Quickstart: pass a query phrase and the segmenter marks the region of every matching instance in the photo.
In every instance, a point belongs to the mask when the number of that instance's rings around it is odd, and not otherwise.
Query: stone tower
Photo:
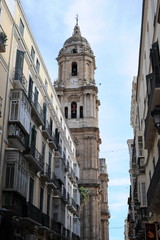
[[[100,175],[99,152],[99,145],[101,142],[99,134],[98,121],[98,109],[100,102],[97,97],[98,89],[95,84],[94,75],[94,71],[96,68],[94,55],[88,42],[81,34],[77,19],[72,36],[66,40],[57,58],[59,69],[59,74],[58,79],[55,83],[55,88],[63,109],[67,122],[75,141],[77,149],[77,157],[80,167],[80,177],[79,186],[85,187],[88,191],[88,199],[81,204],[81,239],[86,240],[102,240],[101,229],[101,192]],[[102,239],[107,240],[107,238]]]

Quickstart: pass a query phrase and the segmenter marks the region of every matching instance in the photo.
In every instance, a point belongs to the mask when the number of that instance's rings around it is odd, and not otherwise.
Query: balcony
[[[145,167],[144,158],[142,157],[138,159],[138,166],[139,174],[144,174],[145,172]]]
[[[30,130],[31,114],[31,107],[29,102],[25,94],[22,90],[11,90],[10,97],[10,105],[9,120],[9,124],[14,123],[18,124],[21,129],[27,134],[30,134]]]
[[[145,133],[144,131],[145,147],[146,149],[150,149],[152,146],[155,133],[156,130],[155,129],[153,119],[151,115],[151,111],[155,108],[155,106],[160,104],[160,79],[155,76],[155,74],[150,74],[146,76],[147,84],[147,88],[149,93],[148,96],[148,110],[147,115],[145,121]]]
[[[136,239],[144,239],[145,235],[144,227],[143,223],[142,223],[138,221],[135,225],[134,229],[135,227],[135,233]]]
[[[76,234],[72,232],[72,240],[77,240],[77,235]]]
[[[159,187],[160,181],[160,156],[159,158],[155,168],[151,181],[147,192],[147,197],[148,205],[149,205],[151,209],[157,209],[157,210],[159,209],[160,201],[159,197],[160,191]]]
[[[70,230],[67,229],[67,238],[70,239],[71,238],[71,234]]]
[[[43,213],[41,213],[41,224],[46,227],[49,228],[50,220],[49,216],[47,214]]]
[[[12,147],[16,148],[22,151],[24,151],[26,146],[26,141],[29,135],[25,133],[21,127],[16,123],[12,123],[14,124],[9,124],[8,139],[9,143],[11,146]]]
[[[29,100],[31,104],[32,108],[31,114],[32,112],[32,118],[34,119],[38,126],[40,126],[44,124],[43,110],[42,109],[37,99],[36,100],[36,95],[32,92],[33,93],[29,93]]]
[[[7,36],[2,28],[2,26],[0,26],[0,53],[4,53],[6,50],[6,46]]]
[[[24,205],[22,217],[26,218],[26,220],[28,223],[29,225],[29,222],[32,227],[33,224],[37,225],[41,225],[42,221],[42,214],[41,210],[32,204],[28,202],[29,203],[27,203]]]
[[[60,158],[62,158],[62,149],[60,145],[58,144],[57,144],[55,152],[55,157]]]
[[[56,141],[54,133],[52,132],[50,135],[49,140],[48,138],[48,143],[50,147],[51,148],[55,150],[56,148]]]
[[[67,159],[64,161],[65,165],[65,171],[68,172],[69,172],[69,161]]]
[[[74,217],[73,220],[73,233],[77,236],[77,240],[81,238],[79,238],[80,234],[80,221],[78,217]]]
[[[40,171],[43,172],[44,166],[44,164],[42,156],[35,147],[32,146],[27,149],[29,150],[25,152],[25,156],[28,160],[30,164],[30,165],[36,172]]]
[[[6,160],[6,174],[5,182],[4,191],[15,192],[25,198],[27,197],[28,179],[29,169],[29,165],[28,163],[22,154],[17,150],[6,150],[5,156]]]
[[[23,207],[25,202],[25,198],[24,198],[16,192],[12,191],[7,191],[3,190],[2,195],[2,200],[3,200],[2,204],[2,208],[6,209],[5,214],[11,216],[11,215],[16,216],[21,216],[23,212]]]
[[[51,127],[48,121],[46,120],[45,120],[43,125],[42,128],[42,133],[45,139],[50,139],[51,137]]]
[[[14,69],[13,84],[15,88],[24,90],[27,94],[27,81],[23,73],[23,69],[19,67],[15,67]]]
[[[65,237],[67,236],[67,230],[63,225],[62,232],[62,236]]]
[[[52,201],[56,204],[55,205],[53,209],[53,217],[55,221],[61,223],[63,225],[65,225],[65,205],[63,201],[59,198],[56,198]]]
[[[51,170],[50,166],[46,163],[44,164],[44,168],[40,175],[42,180],[46,182],[50,182],[49,181],[51,177]]]
[[[68,176],[71,181],[71,182],[75,182],[76,180],[76,178],[74,170],[73,171],[72,167],[69,167],[69,169]]]
[[[65,176],[64,172],[65,174],[64,168],[64,164],[61,158],[56,158],[55,156],[54,167],[54,172],[57,178],[60,182],[64,184],[64,174]]]
[[[57,183],[58,179],[57,181],[57,178],[53,172],[51,173],[51,177],[47,183],[48,186],[54,190],[58,188],[59,186]]]
[[[61,234],[61,223],[56,222],[52,217],[51,224],[51,229],[55,232],[59,234]]]
[[[78,211],[78,207],[73,198],[71,197],[69,197],[69,201],[67,207],[71,212],[76,214]]]

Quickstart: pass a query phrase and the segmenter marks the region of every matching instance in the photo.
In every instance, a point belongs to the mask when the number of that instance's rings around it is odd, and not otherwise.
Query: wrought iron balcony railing
[[[155,131],[155,129],[153,121],[151,114],[151,112],[159,102],[160,94],[160,79],[156,77],[157,76],[153,73],[152,73],[148,75],[147,74],[146,78],[148,94],[148,110],[147,115],[145,121],[145,130],[144,134],[145,140],[145,148],[147,148],[147,149],[152,147],[153,140]]]
[[[147,192],[147,197],[148,205],[152,204],[151,203],[153,204],[154,202],[155,194],[158,194],[157,190],[160,182],[160,157],[159,158],[155,168],[151,181]],[[160,204],[160,201],[159,202]]]
[[[29,100],[32,106],[32,115],[35,120],[36,121],[38,126],[40,126],[44,124],[44,120],[43,111],[41,107],[35,94],[36,93],[30,92],[28,94]]]
[[[32,167],[35,168],[36,171],[43,171],[44,167],[44,164],[42,156],[36,148],[37,147],[35,147],[31,145],[32,146],[28,148],[25,153],[25,157],[28,158],[29,162],[30,161]]]
[[[12,123],[10,124],[9,125],[8,139],[10,144],[10,145],[14,147],[20,149],[18,150],[24,151],[26,146],[26,142],[28,135],[29,134],[24,133],[24,132],[20,126],[16,123]]]
[[[25,217],[30,218],[30,219],[35,221],[39,223],[40,225],[41,223],[42,218],[42,214],[41,210],[32,204],[30,203],[26,203],[24,207],[22,217]]]
[[[53,149],[55,150],[56,148],[56,140],[55,135],[52,131],[50,134],[50,136],[48,140],[49,146]]]
[[[41,178],[45,181],[49,181],[51,177],[51,168],[46,162],[44,165],[43,171],[41,173]]]
[[[16,88],[25,90],[26,93],[27,91],[27,81],[23,73],[23,68],[17,67],[15,67],[14,70],[13,83]]]
[[[56,233],[61,234],[61,224],[57,222],[52,218],[51,221],[51,229],[56,232]]]
[[[51,130],[51,126],[47,120],[44,120],[44,123],[42,127],[42,132],[43,136],[47,139],[50,139],[52,135]]]

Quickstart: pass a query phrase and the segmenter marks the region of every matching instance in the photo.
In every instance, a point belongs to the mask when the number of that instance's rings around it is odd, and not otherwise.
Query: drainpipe
[[[4,160],[5,150],[5,145],[4,141],[5,141],[7,127],[8,121],[8,116],[9,104],[10,102],[8,100],[10,89],[10,74],[11,70],[10,67],[12,62],[13,46],[13,40],[15,28],[15,23],[13,23],[12,30],[11,41],[11,45],[9,55],[8,72],[6,85],[6,89],[4,103],[4,111],[3,116],[4,114],[3,123],[2,136],[1,140],[1,144],[0,161],[0,208],[2,205],[2,190],[3,184],[4,170],[4,166],[5,158]]]

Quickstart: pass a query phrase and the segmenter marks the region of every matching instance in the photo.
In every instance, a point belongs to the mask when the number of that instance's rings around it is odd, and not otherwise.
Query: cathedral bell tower
[[[92,239],[93,240],[97,240],[101,239],[101,204],[99,158],[99,148],[100,140],[98,124],[98,109],[100,102],[98,99],[98,89],[95,84],[94,75],[94,71],[96,68],[94,55],[88,42],[81,34],[77,19],[72,36],[65,41],[63,47],[60,51],[57,59],[59,67],[59,74],[58,79],[55,83],[55,88],[60,101],[69,127],[76,144],[77,150],[77,157],[80,167],[80,175],[79,186],[82,186],[88,190],[88,199],[81,203],[81,239],[86,240]]]

